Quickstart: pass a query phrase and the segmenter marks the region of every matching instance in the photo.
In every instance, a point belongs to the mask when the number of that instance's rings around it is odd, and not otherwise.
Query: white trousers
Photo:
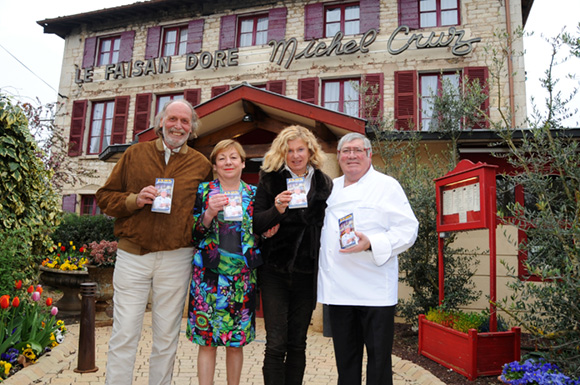
[[[149,385],[170,385],[172,378],[182,316],[192,270],[193,248],[183,248],[177,250],[156,252],[143,255],[135,255],[118,249],[113,281],[114,287],[114,312],[112,333],[109,344],[106,380],[106,385],[131,385],[133,381],[133,373],[138,345],[142,329],[144,315],[151,290],[152,298],[152,350],[149,363]]]

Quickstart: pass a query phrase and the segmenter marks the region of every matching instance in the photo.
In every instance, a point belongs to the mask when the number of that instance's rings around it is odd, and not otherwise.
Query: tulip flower
[[[56,307],[52,307],[51,311],[51,315],[54,316],[56,316],[58,313],[58,308]]]
[[[50,297],[49,296],[46,300],[46,306],[50,306],[49,307],[52,305],[53,301],[54,300]]]
[[[22,280],[19,280],[15,281],[15,287],[17,290],[21,289],[23,282],[22,284]]]
[[[27,290],[28,293],[30,294],[34,292],[35,290],[33,285],[30,285],[28,289]]]
[[[36,292],[32,293],[32,299],[33,301],[37,301],[39,300],[41,296],[39,292],[35,291]]]
[[[41,285],[37,285],[36,289],[34,290],[40,293],[41,295],[43,291],[43,290]]]
[[[12,306],[15,308],[19,307],[20,303],[20,299],[18,297],[14,297],[12,302]]]
[[[4,295],[0,297],[0,307],[3,309],[5,309],[9,307],[10,305],[10,299],[9,295]]]

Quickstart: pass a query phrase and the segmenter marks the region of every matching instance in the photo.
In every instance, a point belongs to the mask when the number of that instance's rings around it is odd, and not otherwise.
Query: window
[[[444,82],[448,82],[447,84],[451,85],[456,92],[457,96],[459,96],[460,86],[460,75],[456,72],[452,73],[425,74],[420,75],[420,86],[421,108],[421,131],[428,131],[432,128],[433,122],[433,118],[432,114],[433,110],[433,99],[441,92]]]
[[[103,38],[99,40],[98,63],[99,66],[111,64],[115,64],[119,62],[119,54],[121,43],[121,36],[116,36],[114,37]]]
[[[268,32],[268,15],[256,15],[254,16],[245,17],[239,19],[238,32],[238,47],[243,47],[267,44]]]
[[[93,103],[93,109],[90,129],[88,154],[98,154],[111,143],[111,139],[114,111],[115,104],[114,101],[109,101],[105,102]]]
[[[333,37],[337,32],[342,31],[346,35],[351,35],[358,34],[360,30],[360,7],[358,3],[352,3],[350,4],[334,5],[326,7],[325,12],[325,37]]]
[[[112,64],[116,64],[122,62],[128,62],[132,60],[135,31],[127,31],[115,36],[95,37],[86,37],[83,54],[82,68],[90,68],[96,65],[98,66]]]
[[[359,117],[359,94],[360,78],[352,78],[350,79],[328,80],[323,82],[323,106],[331,110],[345,113],[349,115]]]
[[[184,99],[184,94],[173,94],[169,95],[165,95],[159,96],[157,98],[157,103],[156,114],[158,114],[162,109],[166,103],[173,100]]]
[[[485,94],[489,96],[488,77],[488,67],[464,67],[459,74],[450,71],[441,73],[419,74],[415,71],[395,71],[394,87],[395,93],[394,108],[395,128],[401,130],[426,130],[433,129],[432,111],[433,99],[441,88],[442,80],[447,78],[451,84],[455,84],[459,94],[465,85],[471,82],[478,82]],[[469,129],[477,129],[489,127],[487,121],[475,117],[467,123]],[[480,109],[489,115],[489,97],[481,103]]]
[[[93,216],[101,214],[100,208],[98,207],[97,202],[95,195],[82,195],[81,198],[81,206],[80,210],[81,210],[80,214],[83,215],[89,215]]]
[[[220,22],[220,33],[219,50],[225,50],[234,48],[266,44],[272,40],[278,41],[285,38],[287,18],[287,8],[282,7],[270,9],[267,13],[240,16],[236,15],[226,15],[221,17]]]
[[[419,8],[420,24],[420,28],[443,26],[459,25],[459,0],[420,0]]]
[[[165,27],[164,32],[162,50],[162,56],[172,56],[181,55],[185,54],[187,45],[188,33],[188,27],[186,26],[166,28]]]

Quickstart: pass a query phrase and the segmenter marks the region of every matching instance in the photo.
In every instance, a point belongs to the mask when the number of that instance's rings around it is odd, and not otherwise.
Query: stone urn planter
[[[96,312],[106,312],[108,316],[112,316],[112,302],[114,290],[113,287],[113,282],[114,266],[109,266],[105,267],[90,265],[85,265],[88,272],[89,281],[97,283],[96,306]]]
[[[49,268],[44,266],[40,266],[40,281],[44,284],[59,289],[64,294],[54,305],[62,312],[65,314],[80,314],[81,308],[81,303],[79,295],[81,283],[89,281],[89,275],[87,271],[79,270],[72,270],[72,271]]]

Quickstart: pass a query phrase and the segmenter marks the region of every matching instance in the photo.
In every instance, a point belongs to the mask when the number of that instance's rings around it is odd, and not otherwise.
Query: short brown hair
[[[210,161],[214,166],[216,163],[216,159],[218,154],[227,149],[233,147],[239,154],[242,162],[245,162],[246,154],[241,144],[233,139],[226,139],[217,143],[214,147],[210,155]]]

